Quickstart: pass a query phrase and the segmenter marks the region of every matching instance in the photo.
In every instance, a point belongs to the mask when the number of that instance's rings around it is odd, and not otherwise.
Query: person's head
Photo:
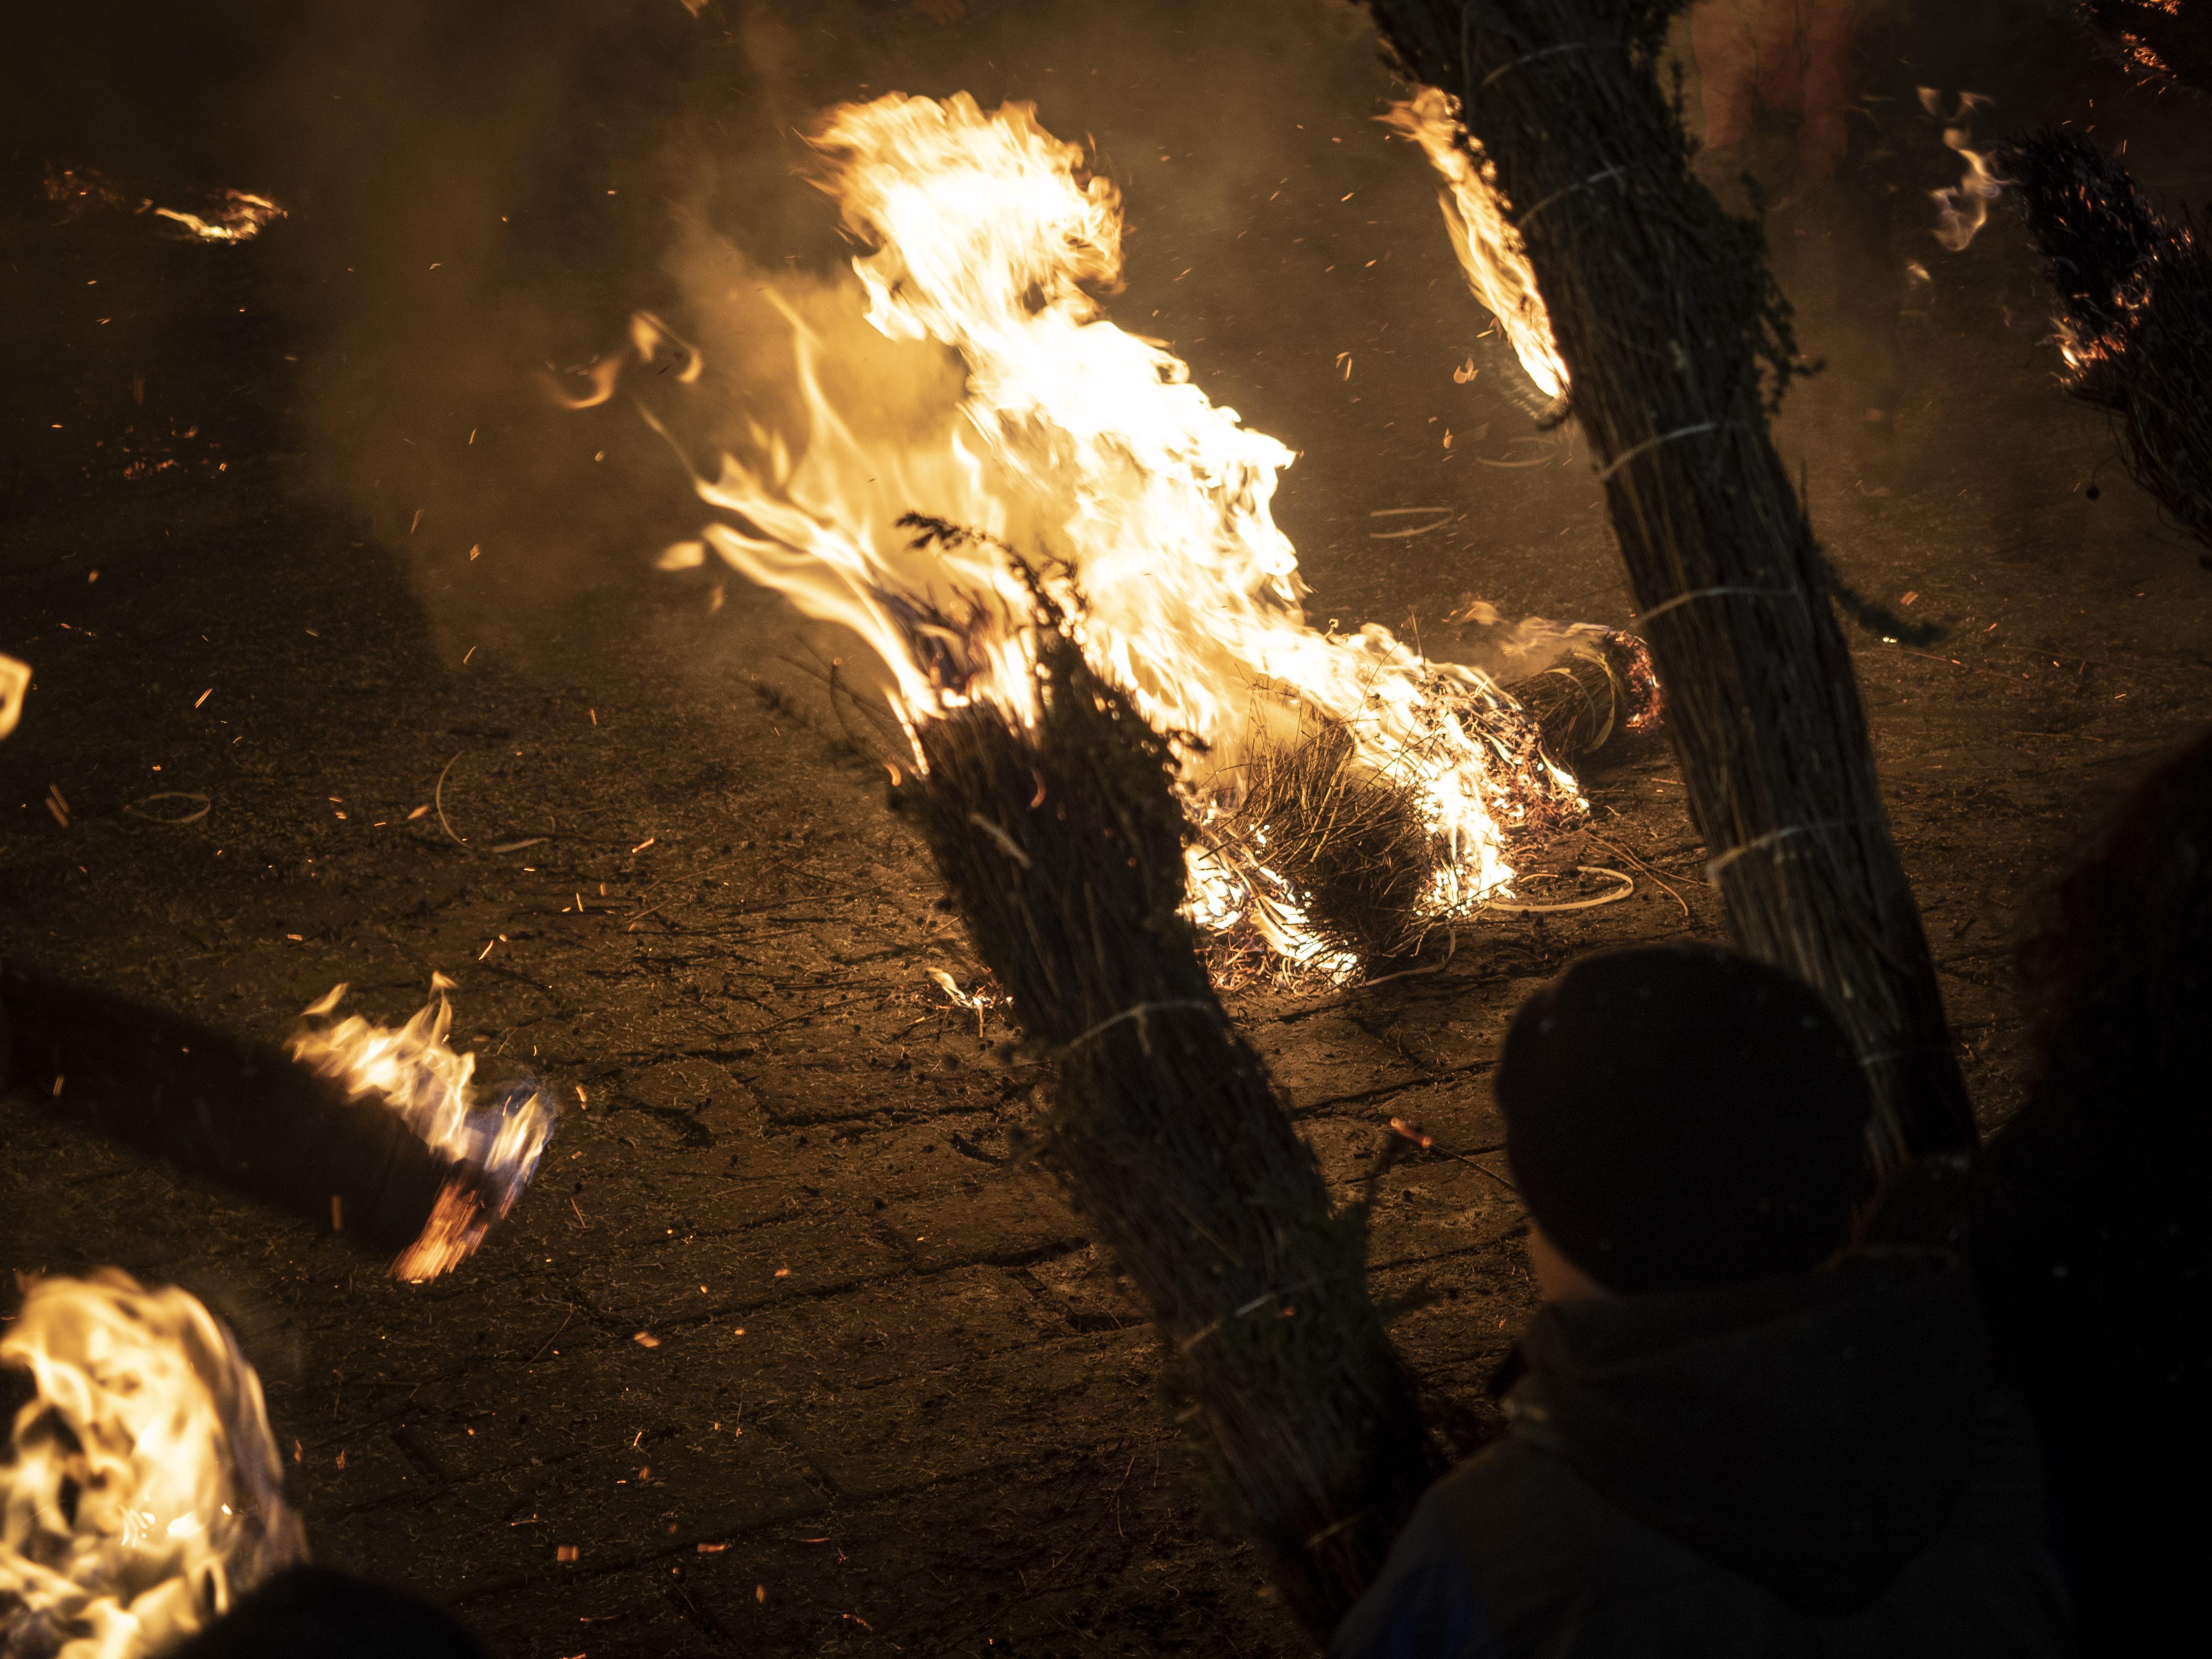
[[[2062,877],[2039,897],[2020,963],[2033,1053],[2027,1116],[2062,1113],[2136,1132],[2156,1128],[2203,1146],[2212,1135],[2203,1103],[2208,1066],[2208,1007],[2212,1007],[2212,733],[2208,732],[2163,762],[2128,793],[2088,839]]]
[[[339,1570],[303,1564],[285,1568],[240,1598],[223,1616],[172,1651],[172,1659],[489,1659],[488,1649],[455,1618],[410,1593]]]
[[[1531,1247],[1547,1299],[1568,1299],[1597,1287],[1620,1294],[1681,1289],[1808,1271],[1846,1244],[1863,1183],[1872,1097],[1850,1042],[1820,994],[1785,971],[1711,945],[1678,944],[1620,951],[1582,960],[1522,1004],[1507,1035],[1494,1085],[1507,1123],[1507,1156],[1536,1235]]]

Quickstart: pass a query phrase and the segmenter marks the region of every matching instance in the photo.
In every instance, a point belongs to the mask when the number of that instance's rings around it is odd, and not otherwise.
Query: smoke
[[[1088,140],[1127,202],[1129,285],[1110,305],[1123,326],[1171,338],[1217,398],[1315,458],[1286,482],[1283,516],[1312,562],[1328,558],[1317,501],[1346,420],[1441,462],[1440,434],[1525,418],[1504,394],[1511,374],[1456,286],[1420,158],[1370,123],[1393,90],[1363,11],[1343,0],[215,0],[187,9],[94,0],[19,20],[0,185],[27,202],[47,167],[97,168],[126,195],[190,204],[228,187],[266,194],[289,213],[247,247],[204,249],[206,258],[251,261],[264,354],[233,378],[280,386],[275,483],[340,514],[329,542],[301,557],[396,556],[453,662],[471,648],[557,664],[562,641],[697,594],[650,566],[698,517],[682,465],[623,393],[580,414],[556,407],[544,385],[619,349],[632,311],[655,310],[735,375],[773,356],[735,293],[771,272],[787,289],[834,291],[847,257],[829,201],[799,178],[811,159],[799,135],[830,105],[891,91],[1035,100],[1050,131]],[[1434,338],[1391,361],[1421,295]],[[1462,390],[1449,376],[1472,349],[1501,369]],[[1356,384],[1334,366],[1356,348]]]
[[[17,200],[51,167],[96,170],[123,198],[189,201],[229,186],[272,197],[289,215],[247,247],[205,249],[185,277],[214,281],[216,261],[242,261],[251,272],[252,319],[272,347],[234,370],[284,407],[267,440],[283,457],[276,483],[341,515],[327,546],[301,548],[301,557],[345,557],[368,544],[398,554],[456,656],[497,617],[526,635],[603,574],[658,493],[635,469],[592,462],[617,440],[587,422],[555,420],[531,371],[590,355],[628,306],[653,297],[672,197],[693,187],[677,166],[678,128],[751,98],[742,53],[672,0],[610,4],[574,0],[392,0],[376,5],[231,0],[187,9],[94,3],[28,17],[6,161]],[[116,226],[102,252],[112,261],[142,244],[149,264],[162,252],[156,226]],[[154,328],[203,325],[189,291]]]
[[[1955,110],[1946,113],[1941,90],[1925,86],[1917,89],[1924,111],[1943,122],[1943,144],[1961,156],[1966,165],[1959,185],[1930,192],[1939,214],[1935,239],[1950,252],[1964,252],[1987,222],[1990,203],[2002,193],[2005,182],[1991,171],[1989,155],[1995,146],[1984,142],[1980,149],[1972,148],[1979,112],[1991,106],[1993,100],[1972,91],[1959,94]]]

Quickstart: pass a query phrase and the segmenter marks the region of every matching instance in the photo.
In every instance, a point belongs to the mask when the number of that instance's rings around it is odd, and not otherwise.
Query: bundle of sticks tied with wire
[[[994,973],[1030,1046],[1057,1062],[1057,1083],[1035,1148],[1152,1308],[1176,1381],[1214,1449],[1222,1497],[1233,1524],[1260,1547],[1286,1599],[1317,1633],[1326,1633],[1370,1577],[1434,1468],[1409,1383],[1366,1291],[1364,1206],[1338,1209],[1258,1059],[1221,1008],[1182,911],[1190,826],[1176,782],[1174,751],[1123,692],[1085,660],[1073,619],[1033,580],[1030,615],[1010,617],[983,600],[960,614],[901,599],[914,659],[940,690],[933,708],[908,707],[919,773],[895,788],[895,801],[920,828],[978,954]],[[1008,639],[1029,665],[1025,683],[1008,684]]]
[[[2198,222],[2185,210],[2169,217],[2153,208],[2128,172],[2081,132],[2051,128],[2008,145],[1997,155],[1998,170],[2016,191],[2028,228],[2060,305],[2062,343],[2070,371],[2066,388],[2078,400],[2113,416],[2129,473],[2182,526],[2212,548],[2212,258]]]

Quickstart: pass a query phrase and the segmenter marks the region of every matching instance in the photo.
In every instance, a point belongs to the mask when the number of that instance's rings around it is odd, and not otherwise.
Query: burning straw
[[[393,1275],[416,1283],[449,1271],[468,1257],[527,1184],[556,1121],[550,1097],[527,1083],[480,1102],[472,1079],[475,1057],[447,1048],[446,981],[434,985],[432,1001],[403,1028],[380,1028],[356,1018],[295,1036],[289,1054],[103,992],[9,969],[0,970],[0,1007],[15,1030],[11,1076],[110,1135],[311,1221],[340,1230],[366,1248],[393,1255]],[[309,1012],[328,1012],[343,986]]]
[[[1770,441],[1766,419],[1794,356],[1785,305],[1765,271],[1757,227],[1728,217],[1689,173],[1690,148],[1656,74],[1674,0],[1377,0],[1372,9],[1410,74],[1457,95],[1536,278],[1567,374],[1569,404],[1599,460],[1599,477],[1666,692],[1678,759],[1737,942],[1822,987],[1852,1033],[1881,1103],[1872,1149],[1879,1163],[1972,1142],[1973,1129],[1917,912],[1889,837],[1850,661],[1832,605],[1838,588]]]
[[[1364,1286],[1364,1206],[1334,1212],[1311,1152],[1296,1133],[1261,1064],[1218,1006],[1182,911],[1188,823],[1176,789],[1176,756],[1121,690],[1095,672],[1053,599],[1033,587],[1033,626],[979,612],[959,621],[917,611],[912,620],[915,660],[930,665],[939,694],[911,726],[923,773],[898,795],[921,827],[977,950],[1003,987],[1030,1042],[1059,1057],[1060,1082],[1040,1151],[1152,1307],[1161,1335],[1216,1447],[1237,1526],[1262,1547],[1291,1605],[1324,1637],[1371,1577],[1434,1468],[1410,1387]],[[969,642],[988,640],[995,653],[1017,636],[1031,666],[1011,684],[1002,654],[987,666]]]
[[[2199,540],[2212,547],[2212,258],[2192,217],[2168,221],[2148,205],[2130,174],[2084,136],[2053,128],[2004,149],[1997,167],[2018,192],[2029,231],[2062,306],[2061,346],[2071,374],[2066,387],[2074,398],[2116,418],[2124,459],[2134,480]]]

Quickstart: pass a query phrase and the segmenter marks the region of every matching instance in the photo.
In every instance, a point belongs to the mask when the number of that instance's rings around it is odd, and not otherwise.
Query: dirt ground
[[[422,365],[419,407],[368,345],[404,333],[410,290],[391,277],[366,328],[311,227],[231,249],[162,240],[143,217],[15,201],[0,223],[0,297],[18,325],[6,401],[0,646],[38,671],[21,730],[0,748],[0,954],[269,1040],[341,980],[360,1011],[397,1023],[441,970],[459,981],[457,1041],[555,1088],[567,1112],[538,1179],[480,1254],[451,1278],[410,1288],[354,1246],[88,1133],[64,1094],[0,1100],[0,1256],[20,1274],[116,1265],[193,1290],[228,1322],[258,1369],[317,1557],[413,1585],[457,1607],[501,1656],[1309,1651],[1255,1565],[1211,1522],[1199,1460],[1158,1404],[1156,1340],[1048,1182],[1008,1155],[1040,1079],[994,1056],[1007,1030],[950,1005],[928,973],[977,974],[924,856],[821,695],[820,659],[848,647],[761,595],[649,570],[651,552],[693,517],[681,481],[625,410],[562,416]],[[2112,792],[2204,718],[2212,683],[2212,574],[2124,479],[2101,421],[2067,404],[2018,229],[2002,218],[1963,257],[1913,241],[1931,275],[1907,317],[1906,465],[1881,496],[1841,432],[1858,389],[1830,376],[1798,394],[1784,430],[1837,562],[1858,586],[1948,627],[1929,648],[1855,642],[1896,836],[1920,896],[1969,1083],[1985,1122],[2015,1099],[2021,1054],[2008,957],[2026,899]],[[1620,624],[1629,608],[1586,459],[1569,434],[1543,434],[1454,272],[1418,161],[1371,125],[1388,76],[1334,22],[1287,45],[1265,140],[1208,149],[1209,111],[1164,106],[1146,88],[1220,49],[1206,8],[1062,121],[1113,155],[1134,228],[1115,317],[1176,343],[1202,386],[1301,452],[1279,502],[1323,618],[1413,624],[1441,655],[1462,594],[1521,613]],[[1373,1230],[1376,1296],[1424,1298],[1394,1327],[1442,1433],[1471,1447],[1490,1420],[1483,1382],[1533,1305],[1486,1075],[1516,1000],[1580,951],[1722,928],[1665,743],[1646,740],[1590,767],[1590,827],[1531,864],[1625,870],[1633,897],[1583,914],[1477,917],[1437,971],[1364,989],[1252,985],[1229,999],[1347,1196],[1401,1115],[1452,1150],[1398,1166]],[[881,27],[805,68],[794,105],[858,94],[903,52],[933,65],[906,85],[1031,94],[1081,56],[1042,26],[975,39],[908,13],[861,12]],[[2027,113],[2089,96],[2154,188],[2198,194],[2208,160],[2094,70],[2051,68]],[[1465,516],[1429,538],[1376,539],[1379,510],[1449,503]],[[607,337],[634,298],[613,283],[571,331]],[[1813,345],[1821,345],[1819,259],[1793,250]],[[603,234],[580,205],[562,224],[579,268]]]

